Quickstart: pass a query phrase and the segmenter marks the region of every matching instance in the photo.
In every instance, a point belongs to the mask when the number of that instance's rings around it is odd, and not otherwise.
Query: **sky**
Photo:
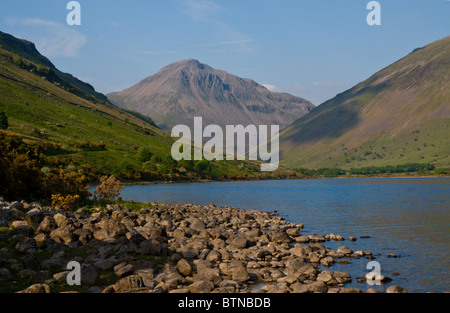
[[[379,0],[381,25],[368,26],[367,17],[373,10],[366,8],[370,0],[165,0],[79,0],[81,25],[68,25],[66,16],[74,10],[67,10],[68,0],[3,0],[0,15],[0,31],[34,42],[38,50],[50,59],[57,68],[93,85],[98,92],[106,93],[122,90],[135,84],[172,62],[191,58],[238,76],[252,79],[273,91],[286,92],[305,98],[317,105],[348,89],[418,48],[450,35],[450,0]]]

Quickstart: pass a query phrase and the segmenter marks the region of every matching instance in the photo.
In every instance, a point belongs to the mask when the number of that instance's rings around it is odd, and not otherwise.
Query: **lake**
[[[326,241],[325,246],[334,249],[344,244],[354,251],[360,250],[373,253],[380,265],[382,274],[393,279],[391,283],[381,286],[374,286],[378,291],[383,291],[392,284],[397,284],[405,288],[410,292],[441,292],[450,291],[450,178],[356,178],[354,179],[326,179],[195,183],[127,186],[122,193],[123,200],[132,200],[137,202],[188,203],[207,205],[211,203],[222,206],[269,211],[277,210],[278,214],[290,222],[304,224],[303,235],[313,234],[324,235],[332,233],[341,235],[345,237],[354,236],[359,239],[355,242],[346,241],[342,242]],[[345,271],[351,273],[353,281],[345,286],[366,290],[370,287],[364,283],[358,283],[355,278],[366,276],[368,259],[347,259],[353,264],[336,264],[328,268],[333,271]],[[388,257],[390,253],[401,256],[397,258]],[[359,238],[367,235],[371,238]]]

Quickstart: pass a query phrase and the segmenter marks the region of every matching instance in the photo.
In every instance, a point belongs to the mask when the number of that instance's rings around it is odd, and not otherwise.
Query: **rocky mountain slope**
[[[192,125],[194,116],[202,116],[205,124],[230,125],[247,124],[262,125],[280,125],[281,130],[300,117],[307,113],[315,107],[307,100],[284,93],[273,93],[261,85],[250,79],[244,79],[216,69],[192,59],[188,59],[171,64],[133,86],[122,91],[106,95],[111,102],[120,107],[133,110],[151,117],[159,127],[168,131],[174,126],[179,124]]]
[[[449,167],[450,160],[450,36],[413,51],[414,52],[375,74],[365,81],[327,101],[283,131],[280,140],[282,164],[292,167],[318,168],[323,167],[351,167],[392,165],[418,162],[423,163],[431,163],[439,167]]]

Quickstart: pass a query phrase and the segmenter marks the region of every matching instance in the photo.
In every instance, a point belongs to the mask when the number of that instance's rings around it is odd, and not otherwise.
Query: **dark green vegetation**
[[[280,142],[282,164],[290,167],[327,168],[339,167],[347,169],[374,166],[379,167],[412,163],[430,163],[438,168],[449,167],[450,163],[450,47],[450,37],[446,37],[412,53],[400,60],[375,74],[367,80],[325,102],[282,132]]]
[[[6,112],[0,112],[0,129],[5,130],[9,127],[8,119],[5,113]]]
[[[43,164],[43,155],[38,147],[29,145],[23,142],[19,137],[8,134],[0,130],[0,195],[9,198],[21,197],[24,195],[31,197],[41,197],[43,193],[42,176],[40,169]]]
[[[434,165],[430,164],[403,164],[405,165],[385,166],[374,166],[348,169],[336,168],[323,168],[315,169],[295,168],[294,171],[308,177],[328,177],[351,176],[389,176],[397,174],[401,174],[410,175],[414,173],[416,175],[450,175],[450,168],[445,169],[445,168],[436,169]]]

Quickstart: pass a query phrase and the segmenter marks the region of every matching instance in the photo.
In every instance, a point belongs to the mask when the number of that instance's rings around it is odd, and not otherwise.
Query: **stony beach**
[[[0,292],[41,293],[72,292],[105,293],[345,293],[378,292],[367,284],[361,284],[363,289],[349,288],[345,285],[355,279],[348,272],[333,271],[333,263],[345,263],[348,258],[362,258],[373,259],[372,253],[365,251],[353,251],[345,245],[346,241],[355,241],[356,237],[345,238],[335,234],[302,235],[303,225],[290,223],[275,213],[224,207],[183,204],[167,204],[151,203],[135,210],[124,208],[117,204],[107,205],[105,209],[80,209],[75,212],[60,211],[34,203],[0,201]],[[81,286],[69,286],[66,281],[68,273],[67,264],[76,260],[81,266]],[[325,246],[328,240],[342,241],[342,245],[334,251]],[[385,292],[392,293],[404,293],[405,289],[397,285],[391,285]],[[387,282],[391,278],[380,276],[381,280]],[[367,274],[366,280],[374,278]]]

